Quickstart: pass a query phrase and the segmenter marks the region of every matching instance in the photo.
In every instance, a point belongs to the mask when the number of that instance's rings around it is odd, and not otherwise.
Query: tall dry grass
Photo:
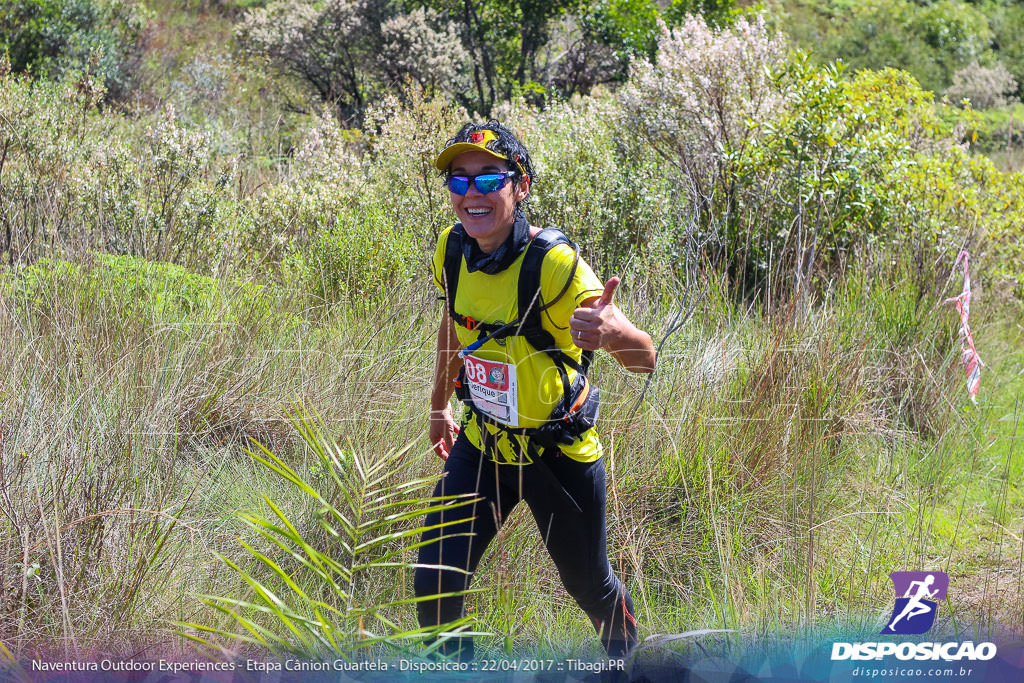
[[[121,284],[130,294],[96,287],[90,273],[105,266],[101,260],[78,270],[52,270],[28,293],[9,288],[0,295],[0,338],[4,338],[7,369],[0,389],[3,522],[4,640],[21,649],[44,646],[68,654],[100,647],[124,654],[148,640],[167,641],[168,618],[192,619],[196,608],[187,595],[210,586],[211,550],[224,549],[240,530],[231,515],[257,500],[264,483],[241,448],[258,441],[302,463],[307,457],[283,413],[290,404],[316,406],[340,439],[350,443],[406,442],[421,432],[415,396],[425,388],[429,369],[426,332],[416,325],[425,301],[405,303],[383,327],[347,311],[318,326],[306,321],[297,300],[285,293],[273,299],[273,305],[225,281],[187,309],[154,305],[164,295],[159,275],[139,287],[130,270]]]
[[[305,496],[244,453],[257,441],[297,472],[316,476],[318,459],[285,419],[286,411],[299,404],[317,412],[324,435],[371,462],[402,443],[413,447],[392,476],[398,481],[434,476],[440,467],[426,443],[423,398],[428,391],[438,305],[429,292],[414,287],[392,291],[385,307],[307,308],[307,299],[283,289],[252,290],[229,281],[217,282],[187,306],[169,304],[160,275],[119,270],[132,305],[114,288],[96,288],[94,272],[108,266],[100,259],[79,269],[55,270],[29,293],[10,286],[0,289],[0,338],[6,340],[7,371],[0,382],[2,451],[3,640],[20,652],[191,652],[171,622],[190,622],[230,631],[233,619],[210,611],[193,596],[200,593],[246,600],[248,586],[215,552],[258,576],[262,570],[237,539],[265,552],[274,550],[236,516],[239,511],[272,516],[270,500],[327,554],[334,547]],[[984,419],[964,412],[952,321],[909,288],[852,272],[811,308],[783,307],[772,316],[737,311],[723,287],[707,287],[696,316],[666,339],[650,386],[600,356],[594,375],[606,398],[601,424],[609,474],[609,545],[616,568],[633,589],[645,634],[685,631],[697,625],[761,634],[862,623],[887,596],[886,572],[944,562],[954,574],[979,571],[957,551],[985,516],[966,503],[969,499],[998,500],[998,523],[1015,523],[1007,511],[1022,494],[1012,480],[1020,459],[1006,453],[999,481],[971,480],[963,471],[968,457],[988,463],[978,430]],[[486,556],[469,603],[478,628],[500,636],[490,647],[513,654],[523,647],[585,653],[594,649],[585,620],[571,605],[524,509],[516,511]],[[628,273],[620,304],[660,341],[669,315],[647,295],[640,268]],[[377,573],[367,590],[374,595],[408,595],[407,572]],[[388,612],[397,628],[414,628],[412,608]],[[303,590],[320,595],[314,576]]]

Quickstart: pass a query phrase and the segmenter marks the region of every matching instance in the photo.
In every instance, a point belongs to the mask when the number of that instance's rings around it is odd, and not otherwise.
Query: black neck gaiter
[[[476,240],[466,235],[467,239],[463,240],[463,253],[467,266],[467,272],[474,272],[479,270],[487,274],[494,274],[503,270],[513,263],[526,247],[530,240],[530,233],[529,222],[521,211],[517,216],[512,229],[508,237],[494,252],[487,254],[481,250]]]

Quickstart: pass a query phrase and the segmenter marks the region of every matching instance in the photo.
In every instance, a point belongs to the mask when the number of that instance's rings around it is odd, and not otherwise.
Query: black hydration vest
[[[599,410],[599,391],[590,384],[587,375],[593,356],[593,351],[583,350],[580,363],[557,347],[554,337],[542,327],[542,311],[559,299],[567,292],[575,276],[579,260],[579,248],[560,230],[552,228],[542,230],[528,243],[519,274],[517,290],[517,318],[509,323],[484,323],[455,311],[456,295],[463,256],[463,241],[467,236],[459,223],[448,234],[443,266],[448,314],[455,322],[478,334],[477,341],[465,349],[470,352],[485,340],[521,336],[535,349],[549,356],[560,374],[563,390],[562,404],[555,408],[545,424],[536,428],[512,428],[489,419],[473,406],[462,369],[456,382],[457,397],[467,404],[478,421],[484,434],[483,423],[491,424],[510,433],[529,436],[529,450],[550,448],[562,444],[569,445],[597,422]],[[565,287],[552,302],[543,303],[540,296],[541,264],[548,251],[561,243],[571,245],[576,255]],[[569,382],[568,367],[577,370],[575,382]]]

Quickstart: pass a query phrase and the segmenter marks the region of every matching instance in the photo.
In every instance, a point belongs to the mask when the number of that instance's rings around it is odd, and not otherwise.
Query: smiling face
[[[482,195],[476,188],[475,183],[471,183],[467,193],[463,196],[450,192],[453,207],[467,234],[474,238],[483,252],[492,253],[508,238],[514,224],[516,204],[524,199],[529,192],[530,181],[528,176],[515,183],[508,181],[500,190]],[[471,177],[482,174],[503,172],[509,170],[505,162],[483,151],[469,151],[461,154],[453,159],[449,169],[451,175]]]

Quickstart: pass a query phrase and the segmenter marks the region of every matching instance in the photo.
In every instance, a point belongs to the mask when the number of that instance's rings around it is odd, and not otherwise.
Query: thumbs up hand
[[[620,278],[616,276],[611,278],[605,285],[604,289],[597,305],[609,305],[613,303],[613,299],[614,293],[620,283]]]
[[[621,333],[623,316],[613,302],[614,293],[620,282],[620,277],[613,277],[608,280],[600,297],[592,297],[583,302],[581,306],[574,311],[569,324],[573,342],[576,346],[585,350],[594,350],[607,346],[614,337]]]

